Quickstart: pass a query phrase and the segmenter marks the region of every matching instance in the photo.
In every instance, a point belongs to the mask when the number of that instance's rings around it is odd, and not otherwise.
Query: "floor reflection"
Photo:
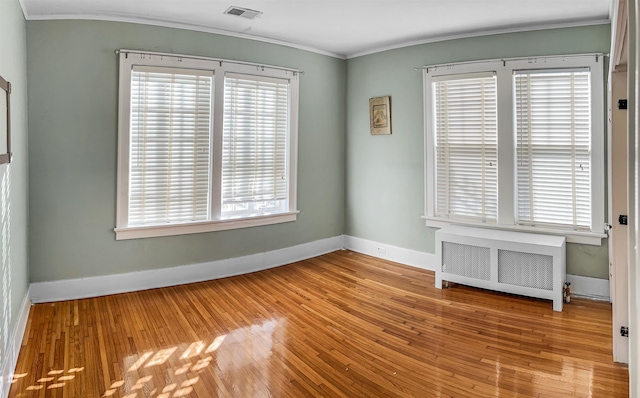
[[[216,336],[210,341],[199,340],[194,342],[128,356],[124,359],[123,368],[127,370],[124,379],[113,382],[104,393],[104,397],[120,396],[126,398],[143,397],[176,398],[190,395],[201,380],[199,374],[206,371],[214,373],[218,378],[225,378],[228,374],[246,368],[248,374],[259,372],[262,376],[268,378],[268,364],[261,361],[268,361],[272,351],[276,331],[284,337],[286,325],[286,319],[272,319],[257,324],[237,329],[229,333]],[[268,380],[261,380],[261,385],[268,385]],[[66,379],[58,378],[58,382]]]
[[[325,396],[364,397],[392,396],[403,397],[588,397],[627,398],[628,374],[625,368],[611,362],[611,304],[577,299],[561,313],[554,313],[548,302],[461,287],[439,290],[433,288],[433,273],[388,263],[341,251],[305,262],[249,275],[183,286],[82,300],[35,305],[31,310],[28,327],[9,397],[113,398],[236,397],[243,398]]]

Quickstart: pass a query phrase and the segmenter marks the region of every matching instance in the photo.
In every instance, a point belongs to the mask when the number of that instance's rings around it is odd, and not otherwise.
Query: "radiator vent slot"
[[[490,248],[447,242],[442,242],[442,270],[448,273],[471,278],[490,281]]]
[[[536,254],[506,250],[498,250],[498,282],[513,285],[553,291],[553,257],[549,255]]]

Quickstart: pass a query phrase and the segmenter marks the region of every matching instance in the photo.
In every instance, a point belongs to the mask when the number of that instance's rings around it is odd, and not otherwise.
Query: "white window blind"
[[[496,221],[497,214],[497,105],[496,80],[493,74],[476,74],[475,77],[459,77],[451,76],[433,82],[435,130],[436,165],[436,216],[492,223]]]
[[[211,112],[213,73],[204,71],[135,66],[131,75],[131,120],[129,172],[129,190],[128,225],[145,225],[204,220],[208,218],[210,157],[209,148],[212,120]]]
[[[299,72],[291,69],[196,56],[120,50],[117,204],[116,240],[210,232],[291,222],[297,219],[296,197],[298,100]]]
[[[285,209],[287,196],[287,146],[289,126],[289,81],[281,79],[229,73],[225,75],[222,165],[222,216],[231,216],[270,212],[277,208]]]
[[[591,225],[591,146],[591,111],[590,74],[588,70],[570,71],[555,70],[551,71],[531,71],[515,72],[515,82],[517,138],[517,194],[519,223],[528,225],[551,224],[571,226],[575,229],[589,229]]]

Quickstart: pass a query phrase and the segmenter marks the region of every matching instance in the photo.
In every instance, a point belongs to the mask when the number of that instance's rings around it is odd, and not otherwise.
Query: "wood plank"
[[[253,274],[187,285],[88,299],[36,305],[32,308],[9,397],[127,397],[345,397],[370,396],[417,397],[461,397],[506,396],[535,397],[628,397],[628,368],[612,362],[611,304],[575,298],[561,313],[552,312],[551,302],[454,285],[447,289],[434,289],[434,273],[346,251],[341,251]]]

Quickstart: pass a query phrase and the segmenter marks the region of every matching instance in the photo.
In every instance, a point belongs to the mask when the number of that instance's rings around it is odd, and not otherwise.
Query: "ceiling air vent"
[[[223,14],[227,14],[241,17],[249,19],[254,19],[258,17],[262,14],[262,12],[255,10],[243,8],[239,7],[231,6]]]

